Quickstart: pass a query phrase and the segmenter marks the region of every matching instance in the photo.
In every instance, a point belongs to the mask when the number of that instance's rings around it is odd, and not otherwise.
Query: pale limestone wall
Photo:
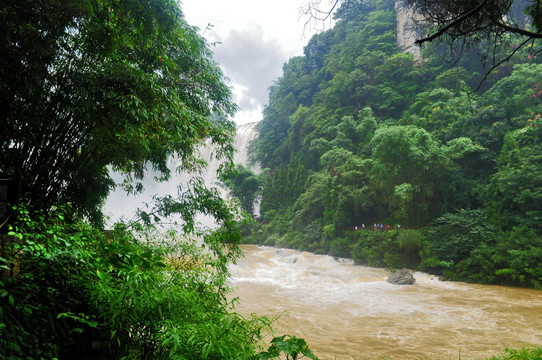
[[[395,3],[396,16],[397,20],[397,44],[402,50],[413,54],[414,62],[421,62],[421,48],[415,44],[416,40],[423,36],[421,29],[423,28],[423,20],[422,16],[414,11],[413,9],[406,6],[403,0],[397,0]]]

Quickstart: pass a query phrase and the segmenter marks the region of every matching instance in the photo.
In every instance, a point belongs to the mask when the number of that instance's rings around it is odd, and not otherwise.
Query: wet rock
[[[388,277],[387,282],[398,285],[411,285],[415,283],[415,279],[408,269],[402,269],[395,272]]]

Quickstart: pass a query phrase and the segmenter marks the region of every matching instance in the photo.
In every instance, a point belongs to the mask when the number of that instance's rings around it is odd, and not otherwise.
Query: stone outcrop
[[[407,7],[403,0],[397,0],[395,4],[396,17],[397,21],[397,44],[404,52],[408,52],[412,54],[414,63],[418,63],[422,61],[421,52],[421,48],[415,44],[416,40],[423,37],[424,29],[426,24],[421,14],[415,12],[413,8]]]
[[[402,269],[395,272],[388,277],[387,282],[398,285],[410,285],[414,284],[416,280],[410,272],[410,271],[406,269]]]

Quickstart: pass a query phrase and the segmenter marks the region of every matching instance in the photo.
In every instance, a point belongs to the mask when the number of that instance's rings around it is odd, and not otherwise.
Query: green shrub
[[[460,261],[455,267],[453,272],[447,272],[447,278],[454,280],[481,283],[494,283],[496,279],[495,272],[495,265],[493,260],[495,252],[495,249],[490,247],[485,244],[482,244],[471,251],[470,256]]]
[[[360,264],[377,267],[381,267],[386,266],[384,259],[387,247],[390,240],[390,232],[374,231],[364,231],[362,234],[361,231],[357,242],[352,249],[352,256],[356,264]]]
[[[403,230],[399,230],[397,234],[400,247],[404,252],[410,254],[417,255],[419,249],[421,245],[423,238],[423,234],[420,230],[408,229]]]
[[[323,240],[323,228],[320,220],[313,221],[303,228],[302,235],[303,233],[303,243],[300,249],[310,251],[316,253],[327,253],[327,249],[329,246]]]
[[[426,239],[426,244],[439,259],[446,261],[451,261],[457,264],[462,260],[470,256],[471,251],[483,244],[494,244],[496,229],[488,221],[485,210],[460,210],[456,213],[448,213],[437,219],[434,222],[428,229]]]
[[[420,250],[421,261],[420,270],[442,275],[449,280],[524,286],[536,288],[542,288],[542,239],[535,230],[523,226],[514,228],[506,232],[499,232],[488,222],[483,210],[462,210],[455,214],[448,214],[436,220],[433,226],[429,230]]]
[[[268,236],[267,236],[263,242],[264,245],[271,246],[275,246],[280,240],[280,236],[277,234],[272,234]]]
[[[276,210],[267,210],[263,215],[264,220],[268,222],[272,221],[276,218],[277,212]]]
[[[260,353],[255,360],[262,359],[260,360],[276,359],[281,357],[281,355],[286,355],[286,359],[296,360],[300,356],[315,360],[319,360],[308,347],[304,339],[298,338],[294,336],[286,336],[276,337],[271,341],[271,345],[268,350]]]
[[[542,359],[542,347],[535,347],[533,348],[524,348],[517,350],[507,348],[504,353],[497,356],[489,358],[488,360],[538,360]]]
[[[120,226],[109,232],[102,232],[83,224],[70,224],[65,222],[61,210],[45,213],[19,209],[19,221],[2,244],[2,267],[4,271],[0,284],[0,358],[4,359],[121,359],[197,359],[212,358],[245,359],[257,354],[261,332],[270,324],[265,318],[246,319],[237,314],[225,295],[229,290],[225,283],[227,278],[226,264],[238,255],[236,246],[218,246],[225,234],[236,236],[235,231],[220,230],[205,239],[207,252],[188,239],[180,240],[173,231],[162,241],[152,232],[133,233]]]
[[[415,244],[421,236],[418,232],[407,234],[403,240],[403,245],[400,240],[401,234],[406,230],[391,230],[387,231],[362,231],[356,232],[356,242],[352,247],[351,255],[356,263],[370,266],[381,267],[386,267],[394,269],[409,267],[415,268],[419,262],[417,253],[413,251],[412,243],[407,243],[409,240]]]
[[[84,348],[91,352],[90,342],[85,345],[86,339],[93,341],[97,336],[97,317],[90,312],[88,286],[94,282],[99,257],[94,248],[86,241],[90,239],[97,246],[103,239],[103,235],[82,224],[74,225],[65,224],[63,212],[56,210],[48,214],[30,212],[26,209],[17,209],[19,222],[9,233],[2,243],[2,260],[5,271],[0,284],[0,358],[23,359],[58,358],[75,349]]]
[[[542,257],[542,237],[536,234],[535,230],[523,226],[514,228],[509,232],[499,234],[498,243],[495,250],[495,254],[492,259],[495,263],[495,268],[494,273],[499,283],[513,285],[527,286],[542,289],[542,264],[540,260]]]
[[[349,240],[345,237],[340,237],[342,238],[336,238],[331,241],[329,254],[332,256],[343,257],[350,257],[351,255],[351,251],[350,249],[351,245]]]

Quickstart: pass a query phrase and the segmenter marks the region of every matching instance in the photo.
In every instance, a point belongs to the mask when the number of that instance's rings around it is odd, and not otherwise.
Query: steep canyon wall
[[[423,36],[426,23],[424,22],[423,17],[412,8],[407,6],[403,0],[397,0],[395,3],[396,16],[397,22],[397,45],[404,51],[412,54],[415,63],[419,63],[422,60],[421,55],[421,48],[414,42]]]

